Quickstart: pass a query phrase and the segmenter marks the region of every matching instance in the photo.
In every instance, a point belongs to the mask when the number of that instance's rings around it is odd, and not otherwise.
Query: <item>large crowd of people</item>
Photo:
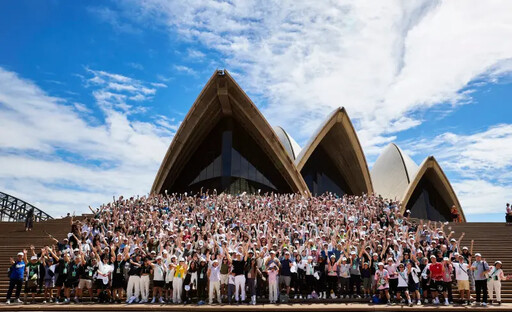
[[[126,198],[121,197],[92,211],[93,215],[86,218],[70,218],[71,230],[66,237],[51,237],[54,243],[37,250],[32,246],[11,259],[10,280],[7,303],[22,302],[20,296],[23,285],[26,304],[38,292],[44,293],[44,303],[96,302],[180,304],[242,304],[331,301],[352,301],[391,304],[453,304],[453,291],[460,292],[460,304],[471,304],[470,288],[476,291],[475,304],[501,303],[501,281],[505,279],[500,261],[490,265],[477,253],[473,254],[473,247],[460,246],[464,233],[456,234],[445,223],[411,220],[408,210],[402,216],[399,202],[368,195],[340,197],[329,193],[321,196],[305,197],[298,194],[218,194],[214,192],[194,195],[170,194]]]

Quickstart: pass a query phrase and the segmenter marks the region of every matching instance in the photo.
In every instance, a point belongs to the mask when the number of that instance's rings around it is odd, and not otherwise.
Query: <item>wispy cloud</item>
[[[118,12],[107,7],[89,7],[88,10],[91,15],[96,18],[102,22],[107,23],[111,25],[115,31],[120,32],[126,33],[137,34],[141,33],[141,29],[137,28],[131,23],[125,20]]]
[[[423,120],[414,118],[415,112],[446,104],[457,105],[466,103],[470,93],[461,91],[471,80],[486,74],[485,81],[492,81],[496,73],[505,69],[502,60],[512,57],[512,41],[503,39],[512,37],[508,13],[512,8],[512,4],[501,1],[380,1],[328,1],[319,3],[308,1],[272,1],[263,7],[259,1],[240,1],[220,2],[147,0],[143,2],[130,2],[129,8],[137,7],[138,19],[146,18],[169,26],[170,31],[178,33],[184,40],[199,42],[204,47],[222,56],[222,63],[235,72],[242,85],[255,96],[260,96],[267,101],[263,111],[272,123],[282,125],[303,143],[331,110],[338,106],[345,106],[357,125],[361,142],[373,155],[397,133],[421,124]],[[492,73],[489,68],[499,68]]]
[[[0,67],[0,122],[2,128],[0,138],[0,189],[36,204],[53,215],[58,215],[69,210],[85,211],[88,204],[97,204],[109,200],[113,194],[142,194],[148,191],[160,162],[174,134],[177,123],[167,119],[168,124],[161,125],[151,122],[143,122],[130,118],[130,111],[145,107],[129,103],[129,96],[139,94],[130,90],[109,91],[108,84],[114,82],[130,85],[137,85],[140,90],[148,83],[118,74],[88,69],[84,78],[90,81],[88,86],[96,101],[87,105],[80,103],[68,103],[63,99],[49,95],[36,84]],[[90,124],[82,114],[90,109],[91,105],[100,107],[105,121]]]
[[[434,153],[444,170],[451,173],[453,186],[459,196],[464,208],[467,213],[480,213],[503,212],[503,205],[507,200],[511,202],[512,186],[512,124],[501,124],[489,128],[483,131],[469,134],[459,134],[451,132],[447,132],[432,138],[425,138],[402,145],[409,153],[426,154]]]
[[[187,74],[194,76],[197,76],[197,72],[193,69],[189,67],[182,65],[174,65],[173,68],[176,71]]]

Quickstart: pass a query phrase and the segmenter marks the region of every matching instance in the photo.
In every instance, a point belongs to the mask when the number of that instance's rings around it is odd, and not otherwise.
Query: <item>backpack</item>
[[[289,302],[289,295],[285,293],[281,293],[279,296],[279,302],[281,303],[285,303],[285,304]]]

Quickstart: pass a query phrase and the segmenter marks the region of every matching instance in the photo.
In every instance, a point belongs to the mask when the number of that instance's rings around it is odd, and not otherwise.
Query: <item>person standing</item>
[[[488,293],[487,286],[487,280],[486,275],[489,271],[489,267],[486,261],[482,259],[481,254],[476,252],[475,256],[475,260],[470,268],[473,273],[475,282],[476,294],[476,300],[475,304],[480,304],[483,306],[487,306],[487,297]],[[481,301],[482,298],[482,303]]]
[[[155,303],[158,295],[159,295],[159,303],[164,303],[163,290],[165,283],[166,271],[166,267],[163,263],[162,256],[156,256],[156,263],[151,264],[153,271],[153,293],[152,291],[153,297],[151,303]]]
[[[469,264],[465,263],[463,255],[457,254],[458,262],[453,264],[455,272],[455,276],[457,281],[457,287],[460,294],[461,302],[463,304],[470,305],[470,295],[469,272]]]
[[[444,270],[445,268],[442,263],[438,262],[435,255],[430,255],[431,262],[428,269],[430,272],[430,288],[432,295],[433,304],[438,305],[440,302],[438,296],[439,292],[444,292],[444,283],[443,279],[444,275]],[[448,305],[448,299],[449,298],[445,297],[445,305]]]
[[[207,273],[209,281],[209,302],[210,306],[213,303],[214,293],[217,295],[217,301],[220,305],[221,303],[220,282],[221,276],[219,263],[217,259],[215,259],[212,263],[210,268],[209,268]]]
[[[493,294],[495,291],[496,295],[497,304],[501,306],[501,281],[506,279],[506,278],[502,269],[502,261],[495,261],[494,266],[490,266],[487,281],[488,294],[492,303],[493,301]]]
[[[29,210],[28,210],[26,215],[25,222],[25,231],[31,231],[33,227],[34,211],[34,207],[33,207]]]
[[[8,290],[6,300],[6,304],[11,304],[10,300],[15,286],[16,288],[15,298],[16,297],[15,303],[23,303],[19,298],[21,293],[21,289],[23,284],[25,269],[28,262],[27,257],[27,250],[22,250],[24,251],[17,254],[17,259],[10,258],[10,262],[11,264],[9,278],[10,278]]]
[[[128,273],[127,298],[126,302],[130,304],[136,302],[134,303],[138,303],[139,299],[140,291],[140,277],[143,263],[141,259],[141,255],[137,254],[135,257],[129,260],[130,267]]]

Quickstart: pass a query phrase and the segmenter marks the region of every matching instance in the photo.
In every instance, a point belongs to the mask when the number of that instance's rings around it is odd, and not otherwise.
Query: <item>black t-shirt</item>
[[[233,267],[233,271],[235,274],[236,275],[240,275],[244,274],[244,270],[245,262],[244,260],[237,261],[239,260],[233,260],[232,263]]]
[[[63,258],[59,259],[58,264],[56,269],[56,273],[60,276],[62,277],[66,277],[67,275],[67,264]]]
[[[67,280],[72,280],[70,281],[78,280],[81,268],[80,269],[81,265],[73,261],[67,264]]]
[[[125,260],[119,261],[115,260],[113,264],[114,265],[113,278],[115,279],[124,277],[124,273],[123,272],[126,261]]]
[[[208,269],[207,265],[203,266],[200,265],[198,268],[198,279],[202,280],[206,280],[207,278],[207,269]]]
[[[284,259],[281,261],[281,265],[280,274],[283,276],[291,276],[290,266],[291,260],[289,259]]]
[[[141,274],[142,267],[143,261],[136,261],[135,257],[134,259],[131,260],[135,263],[141,264],[138,266],[134,264],[130,263],[130,268],[128,272],[128,275],[135,275],[140,276]]]
[[[141,268],[141,274],[150,274],[151,272],[151,268],[153,268],[149,265],[145,265],[145,263]]]
[[[93,276],[97,269],[97,267],[92,265],[92,263],[89,259],[84,266],[82,264],[80,267],[80,278],[91,280],[93,277]]]

